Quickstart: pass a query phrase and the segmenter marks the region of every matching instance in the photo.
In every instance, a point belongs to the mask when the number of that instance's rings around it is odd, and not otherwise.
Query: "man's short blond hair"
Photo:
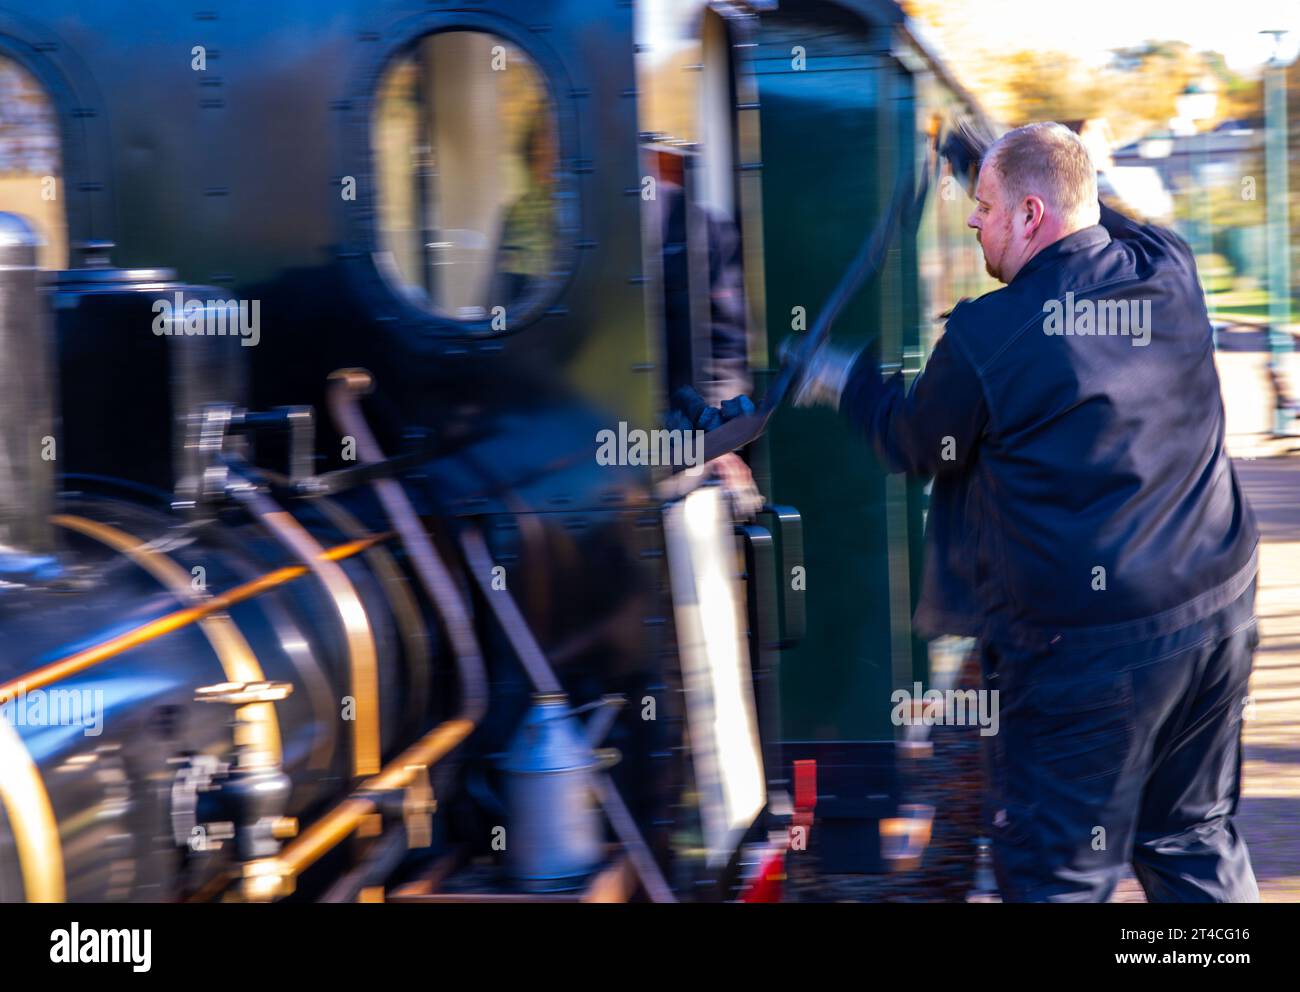
[[[1064,125],[1052,121],[1026,125],[1007,132],[988,149],[985,159],[996,171],[1011,204],[1018,205],[1026,196],[1036,195],[1065,222],[1085,225],[1097,223],[1098,199],[1095,167],[1085,145],[1077,134]]]

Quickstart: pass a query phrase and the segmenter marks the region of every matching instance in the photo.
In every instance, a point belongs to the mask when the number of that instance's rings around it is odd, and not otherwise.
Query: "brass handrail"
[[[50,517],[52,523],[92,539],[121,554],[154,578],[184,605],[202,604],[208,596],[193,589],[190,574],[157,546],[119,528],[77,515],[57,514]],[[223,613],[198,620],[199,626],[217,656],[227,682],[259,682],[265,678],[255,652],[231,617]],[[277,716],[273,704],[266,702],[250,705],[248,712],[251,742],[258,751],[268,754],[273,762],[278,763],[281,757],[281,741]]]

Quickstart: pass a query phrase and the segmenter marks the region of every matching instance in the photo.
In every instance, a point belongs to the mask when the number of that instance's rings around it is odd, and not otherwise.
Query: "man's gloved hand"
[[[790,402],[794,407],[807,407],[820,405],[838,409],[840,398],[852,369],[862,350],[850,351],[824,342],[810,357],[805,367],[792,384]],[[792,351],[798,347],[797,339],[787,338],[777,350],[784,363]]]
[[[954,122],[940,140],[939,154],[949,161],[953,175],[972,199],[980,166],[988,148],[992,145],[996,137],[981,120],[962,118]]]
[[[756,411],[755,403],[744,394],[722,401],[720,407],[709,406],[707,402],[693,386],[683,386],[676,390],[671,397],[671,406],[665,418],[665,426],[671,429],[710,431],[739,416],[753,415]]]

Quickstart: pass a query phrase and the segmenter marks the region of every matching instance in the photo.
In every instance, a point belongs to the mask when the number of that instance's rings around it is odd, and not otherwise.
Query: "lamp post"
[[[1213,120],[1217,106],[1217,97],[1215,91],[1193,83],[1188,85],[1176,100],[1176,111],[1179,119],[1188,131],[1189,172],[1192,186],[1200,185],[1200,196],[1204,209],[1203,226],[1195,224],[1199,232],[1196,241],[1206,262],[1213,253],[1212,204],[1210,191],[1209,148],[1210,136],[1208,132],[1198,134],[1199,123]],[[1197,210],[1196,195],[1192,192],[1188,217],[1194,221]],[[1214,317],[1212,295],[1206,290],[1205,295],[1211,321]],[[1203,276],[1202,287],[1206,288]]]
[[[1293,347],[1289,332],[1291,283],[1290,279],[1287,154],[1286,66],[1281,57],[1281,39],[1287,33],[1283,30],[1267,30],[1259,33],[1274,36],[1274,52],[1265,71],[1268,293],[1269,297],[1269,367],[1280,389],[1286,389],[1286,373]],[[1289,435],[1291,416],[1279,392],[1274,415],[1274,434]]]

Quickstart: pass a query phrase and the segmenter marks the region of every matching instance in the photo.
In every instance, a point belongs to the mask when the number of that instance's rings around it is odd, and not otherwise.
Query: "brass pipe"
[[[60,903],[66,900],[66,882],[61,840],[56,819],[41,774],[17,732],[6,719],[0,717],[0,799],[13,835],[26,901]],[[0,689],[0,699],[10,698]]]
[[[190,574],[156,546],[115,527],[77,515],[53,515],[50,522],[96,541],[121,554],[150,575],[184,604],[201,604],[207,597],[193,589]],[[200,629],[209,642],[221,665],[227,682],[263,682],[265,678],[255,653],[232,618],[226,612],[199,619]],[[281,758],[281,741],[276,710],[271,702],[252,704],[247,708],[249,743],[257,751],[266,754],[277,765]]]
[[[409,718],[417,728],[423,721],[425,707],[429,699],[433,675],[429,632],[409,583],[390,551],[380,545],[365,552],[366,559],[383,584],[396,622],[405,653],[410,681]],[[332,498],[317,495],[310,501],[345,538],[354,539],[369,536],[370,532],[354,515]],[[291,484],[289,478],[279,473],[263,468],[259,470],[261,475],[273,484],[287,487]]]
[[[295,878],[348,837],[364,819],[378,811],[377,799],[365,793],[384,793],[404,788],[448,754],[474,731],[474,723],[463,719],[452,719],[441,724],[398,756],[376,776],[366,781],[358,792],[336,806],[314,823],[275,856],[251,861],[244,866],[244,895],[250,901],[268,901],[292,894]]]
[[[288,550],[308,565],[333,604],[345,637],[351,694],[355,705],[352,733],[353,774],[358,777],[377,773],[382,763],[378,704],[378,663],[376,647],[367,612],[352,583],[339,565],[321,558],[323,551],[320,545],[298,521],[263,492],[252,485],[233,485],[229,493]]]
[[[368,616],[359,595],[343,570],[337,563],[320,560],[319,554],[323,549],[288,512],[278,511],[264,518],[266,523],[301,547],[315,574],[334,603],[346,637],[351,693],[356,704],[352,728],[353,775],[360,776],[377,772],[381,762],[378,668],[377,650]]]
[[[308,566],[300,564],[282,567],[211,598],[200,604],[184,608],[147,622],[92,646],[75,652],[0,685],[0,697],[14,697],[19,691],[41,688],[81,672],[139,646],[294,580],[308,573]],[[321,560],[338,561],[351,557],[393,536],[391,531],[368,538],[349,542],[329,548],[321,555]]]

